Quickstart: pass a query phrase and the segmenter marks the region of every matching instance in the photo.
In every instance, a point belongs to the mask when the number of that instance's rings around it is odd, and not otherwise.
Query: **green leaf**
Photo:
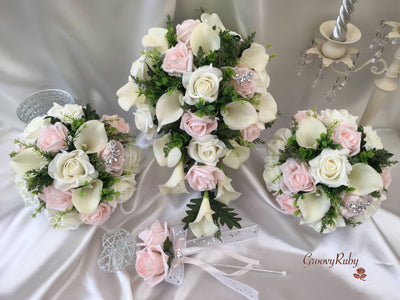
[[[187,216],[186,217],[182,219],[182,221],[185,225],[184,224],[184,229],[186,229],[188,228],[190,223],[194,222],[197,216],[200,209],[201,204],[203,199],[201,198],[197,198],[195,199],[191,199],[189,204],[187,204],[188,211],[187,209],[186,212]]]
[[[163,250],[166,252],[171,252],[170,249],[171,249],[173,245],[170,239],[169,238],[168,236],[164,242],[163,246]]]
[[[210,192],[209,191],[209,196],[211,209],[215,212],[212,216],[214,221],[217,225],[221,224],[222,226],[226,224],[229,229],[230,229],[234,228],[232,227],[241,228],[240,222],[242,218],[236,217],[239,215],[238,214],[234,212],[234,208],[231,208],[226,205],[215,200],[214,199],[214,193]]]

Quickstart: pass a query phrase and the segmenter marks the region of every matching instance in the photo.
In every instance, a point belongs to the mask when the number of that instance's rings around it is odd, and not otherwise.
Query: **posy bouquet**
[[[136,107],[135,118],[136,127],[147,135],[148,140],[160,135],[153,143],[154,156],[159,165],[175,168],[167,182],[159,186],[163,194],[188,193],[185,180],[193,190],[201,192],[203,197],[199,199],[193,199],[183,221],[198,236],[215,234],[221,225],[227,224],[228,228],[239,227],[238,218],[227,205],[233,200],[239,198],[241,194],[233,189],[231,182],[222,169],[223,165],[236,169],[247,159],[254,144],[262,142],[259,137],[261,131],[272,124],[276,117],[277,107],[272,95],[267,92],[269,78],[265,70],[269,57],[264,46],[253,42],[255,34],[243,38],[236,33],[226,29],[217,14],[202,13],[200,20],[187,19],[173,28],[170,18],[166,28],[151,28],[143,39],[143,46],[147,48],[139,59],[133,63],[129,82],[117,91],[119,105],[125,110]]]
[[[357,126],[356,121],[358,117],[352,115],[346,110],[332,110],[328,109],[317,113],[313,110],[297,112],[294,116],[291,130],[284,128],[277,131],[267,146],[267,153],[264,177],[268,190],[272,192],[284,212],[301,217],[301,222],[309,225],[321,233],[333,232],[337,227],[356,226],[376,212],[382,202],[386,197],[386,190],[390,183],[390,172],[388,167],[397,162],[389,160],[393,155],[386,151],[375,131],[369,126]]]
[[[105,115],[101,117],[88,105],[84,108],[78,105],[68,104],[64,106],[55,103],[53,107],[48,111],[47,116],[35,118],[29,123],[24,132],[24,140],[20,139],[15,140],[16,150],[10,154],[11,158],[11,166],[16,173],[15,179],[17,188],[24,201],[26,206],[33,206],[36,210],[33,216],[43,211],[48,215],[50,224],[62,230],[78,228],[81,222],[92,225],[99,225],[107,220],[118,204],[130,199],[136,189],[135,175],[140,171],[140,162],[142,158],[141,149],[134,145],[129,126],[124,120],[116,115]]]

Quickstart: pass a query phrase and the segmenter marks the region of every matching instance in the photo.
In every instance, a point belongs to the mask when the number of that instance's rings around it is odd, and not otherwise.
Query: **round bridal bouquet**
[[[117,205],[130,199],[136,189],[135,175],[140,172],[140,164],[142,157],[141,149],[134,145],[134,141],[130,133],[130,127],[124,120],[116,115],[105,115],[101,117],[88,105],[84,108],[78,105],[68,104],[64,106],[55,103],[46,116],[33,119],[27,126],[23,133],[24,139],[15,139],[16,150],[11,153],[11,167],[16,173],[15,180],[17,188],[24,201],[26,206],[33,206],[36,210],[32,217],[43,211],[48,216],[50,225],[61,230],[76,229],[81,224],[99,225],[106,221],[115,209]]]
[[[386,192],[391,180],[389,166],[397,162],[389,160],[393,155],[384,149],[380,139],[374,130],[369,126],[357,126],[356,121],[358,117],[352,115],[346,110],[334,110],[326,109],[318,113],[312,110],[297,112],[293,118],[291,129],[283,128],[278,130],[268,144],[264,175],[264,179],[268,190],[273,193],[282,210],[287,213],[301,218],[301,223],[305,223],[321,233],[329,233],[339,227],[350,226],[356,226],[376,212],[382,201],[386,199]]]
[[[117,91],[119,105],[126,111],[135,106],[135,123],[137,128],[146,134],[148,139],[158,137],[153,143],[154,156],[159,165],[175,169],[167,182],[159,186],[161,193],[166,194],[189,193],[184,182],[187,181],[191,189],[202,193],[202,198],[193,200],[188,206],[187,216],[182,220],[196,236],[208,236],[218,232],[219,226],[226,223],[229,228],[239,227],[238,218],[227,205],[233,200],[239,198],[241,194],[233,189],[230,178],[222,170],[223,165],[236,169],[247,160],[254,144],[261,143],[260,132],[271,125],[276,118],[277,108],[274,98],[266,91],[270,81],[265,69],[269,59],[264,46],[253,42],[254,33],[245,38],[225,28],[217,14],[202,13],[199,20],[187,19],[174,27],[169,17],[166,28],[151,28],[141,42],[146,47],[139,59],[133,63],[129,82]]]

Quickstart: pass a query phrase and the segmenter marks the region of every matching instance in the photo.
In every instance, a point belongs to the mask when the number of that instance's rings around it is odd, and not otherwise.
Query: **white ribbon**
[[[243,275],[248,272],[254,265],[258,265],[259,261],[241,255],[233,251],[222,248],[217,248],[220,246],[245,241],[257,237],[258,233],[258,226],[255,225],[250,227],[222,232],[221,235],[222,242],[218,239],[214,237],[207,237],[194,239],[186,241],[187,234],[186,230],[183,230],[183,226],[176,226],[171,228],[172,242],[175,256],[172,262],[166,281],[170,283],[178,286],[182,284],[184,276],[184,263],[195,265],[201,268],[225,285],[249,299],[258,299],[258,291],[251,287],[228,277]],[[229,274],[222,271],[205,262],[187,256],[189,256],[211,248],[214,251],[218,251],[235,259],[248,264],[239,270]]]

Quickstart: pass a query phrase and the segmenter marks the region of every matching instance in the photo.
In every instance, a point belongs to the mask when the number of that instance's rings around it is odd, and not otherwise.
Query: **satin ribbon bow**
[[[183,230],[183,226],[178,226],[172,227],[170,231],[172,236],[173,250],[174,257],[172,261],[170,270],[165,281],[178,286],[182,284],[184,276],[184,264],[191,264],[199,267],[211,275],[226,286],[243,295],[248,299],[258,299],[258,291],[247,285],[232,279],[231,277],[242,275],[248,272],[255,265],[259,265],[259,261],[241,255],[235,252],[220,246],[248,240],[258,236],[258,225],[253,226],[240,229],[221,232],[221,238],[222,242],[218,239],[214,237],[208,237],[193,239],[187,241],[187,231]],[[226,273],[209,264],[197,259],[188,256],[207,250],[215,252],[216,251],[242,262],[247,263],[247,265],[232,273]]]

